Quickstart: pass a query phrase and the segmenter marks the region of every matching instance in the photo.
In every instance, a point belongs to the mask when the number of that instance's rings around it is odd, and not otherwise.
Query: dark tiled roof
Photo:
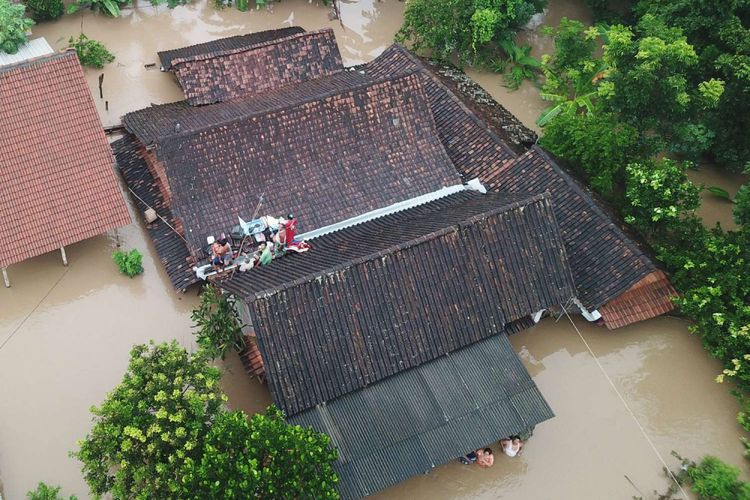
[[[547,194],[509,203],[502,195],[463,192],[411,209],[312,239],[312,251],[272,263],[267,274],[278,272],[281,285],[256,293],[255,270],[221,283],[223,288],[245,298],[255,292],[257,298],[249,301],[250,313],[266,368],[273,399],[289,416],[503,331],[506,324],[544,308],[564,303],[575,294],[562,243]],[[292,282],[292,275],[298,276],[310,273]]]
[[[176,49],[158,52],[163,70],[167,71],[171,69],[173,60],[178,59],[188,59],[198,56],[210,56],[214,54],[248,47],[269,42],[278,39],[305,32],[303,28],[295,26],[241,35],[222,38],[212,41]]]
[[[166,104],[156,105],[126,114],[123,118],[123,123],[129,132],[134,133],[142,143],[148,146],[154,145],[168,138],[175,137],[222,125],[247,117],[281,110],[310,101],[318,100],[372,84],[378,81],[354,71],[345,71],[331,76],[305,82],[255,96],[207,106],[195,107],[184,101]]]
[[[671,311],[675,308],[672,299],[678,295],[666,276],[662,271],[658,270],[649,274],[635,284],[629,289],[604,305],[599,310],[605,325],[609,329],[616,329],[640,321],[652,318]]]
[[[492,337],[389,378],[370,386],[304,412],[289,419],[290,423],[311,427],[330,436],[339,453],[339,458],[334,467],[340,478],[338,488],[344,500],[363,497],[456,458],[471,450],[481,448],[506,436],[518,434],[552,417],[552,412],[514,352],[505,334]],[[471,369],[481,365],[482,370]]]
[[[548,191],[552,194],[556,215],[565,242],[571,268],[578,291],[578,297],[587,308],[596,309],[624,292],[655,269],[651,261],[612,221],[587,192],[583,189],[538,147],[534,147],[525,154],[508,163],[483,179],[492,188],[500,191],[521,192],[530,194]]]
[[[89,86],[74,50],[42,57],[0,68],[0,268],[101,234],[111,229],[129,224],[131,220],[114,168],[114,160],[89,91]]]
[[[253,95],[309,80],[330,75],[344,69],[333,32],[329,27],[319,31],[301,33],[259,44],[187,57],[171,59],[171,67],[189,103],[194,106],[222,102],[241,97]]]
[[[293,102],[287,106],[163,140],[158,143],[157,156],[164,162],[172,194],[171,207],[174,215],[182,220],[191,253],[205,246],[205,236],[228,230],[239,217],[251,218],[261,194],[265,194],[261,213],[282,215],[292,212],[300,219],[300,232],[318,228],[452,185],[460,184],[460,179],[436,136],[433,122],[417,75],[408,75],[392,80],[386,80],[301,102]]]
[[[139,151],[140,146],[132,136],[127,135],[111,144],[120,170],[127,185],[135,194],[133,200],[141,215],[149,206],[154,208],[160,216],[167,220],[174,227],[176,222],[170,210],[164,206],[162,196],[144,160]],[[198,281],[188,262],[189,254],[185,241],[177,234],[162,219],[157,219],[155,222],[146,226],[150,237],[173,286],[179,290],[184,290],[189,286]]]
[[[441,81],[437,76],[427,69],[419,59],[400,45],[392,45],[373,61],[363,66],[365,72],[375,78],[381,78],[387,75],[396,75],[417,70],[420,75],[440,139],[452,161],[465,180],[481,177],[488,171],[492,171],[516,155],[506,144],[449,89]]]

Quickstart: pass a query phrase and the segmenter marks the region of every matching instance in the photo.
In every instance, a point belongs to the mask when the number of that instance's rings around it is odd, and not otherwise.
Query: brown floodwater
[[[175,339],[189,349],[195,349],[189,315],[197,302],[195,290],[183,295],[174,293],[143,228],[136,223],[115,232],[68,247],[69,267],[63,267],[56,252],[10,267],[11,289],[0,289],[0,366],[0,490],[11,500],[20,499],[41,480],[63,486],[63,493],[89,497],[77,463],[67,455],[90,428],[89,407],[102,401],[107,392],[121,380],[132,344]],[[667,486],[657,457],[570,324],[549,319],[511,339],[557,416],[538,427],[523,456],[513,460],[498,456],[494,468],[487,470],[450,464],[381,492],[377,498],[627,498]],[[328,19],[328,10],[314,2],[287,0],[258,11],[215,10],[206,0],[174,9],[142,7],[126,11],[119,20],[86,12],[34,27],[34,36],[44,36],[58,49],[82,29],[90,37],[104,42],[118,59],[101,71],[87,69],[87,76],[104,125],[117,124],[122,114],[148,105],[181,99],[180,91],[170,75],[143,66],[157,61],[156,51],[231,35],[294,24],[310,29],[333,26],[347,65],[372,59],[390,43],[401,22],[403,3],[394,0],[341,2],[342,24]],[[735,416],[738,406],[726,389],[712,382],[721,367],[707,356],[681,320],[661,317],[611,333],[578,320],[579,328],[661,454],[672,464],[671,449],[695,458],[709,452],[738,465],[744,465]],[[270,402],[267,388],[246,376],[237,356],[227,358],[222,383],[231,407],[255,413]],[[519,92],[506,91],[499,76],[471,71],[472,76],[529,127],[544,106],[533,86],[525,84]],[[118,273],[109,256],[117,244],[143,250],[145,273],[131,280]],[[544,23],[556,24],[561,16],[580,17],[585,14],[579,2],[553,1]],[[522,36],[535,46],[535,55],[549,48],[549,40],[529,31]],[[717,173],[705,183],[736,190],[738,179],[727,181]],[[718,217],[727,217],[729,205],[723,202],[708,211]],[[104,72],[103,99],[99,99],[97,78]]]
[[[740,185],[748,181],[748,176],[738,173],[728,172],[711,164],[700,164],[699,169],[688,171],[688,175],[695,184],[703,184],[706,188],[713,187],[718,187],[728,192],[733,200]],[[732,216],[732,201],[719,197],[711,193],[706,189],[701,194],[701,205],[697,212],[707,227],[714,227],[718,222],[724,230],[732,230],[737,228]]]

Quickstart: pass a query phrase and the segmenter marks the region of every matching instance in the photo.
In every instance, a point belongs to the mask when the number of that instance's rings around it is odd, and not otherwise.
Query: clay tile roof
[[[84,73],[73,50],[0,68],[0,197],[0,266],[6,266],[103,233],[113,228],[129,224],[130,218],[114,169],[114,160],[89,91]]]
[[[171,209],[184,225],[190,250],[196,257],[205,246],[206,236],[228,231],[240,217],[250,218],[263,194],[262,214],[285,215],[292,212],[300,219],[300,232],[319,228],[450,186],[460,184],[460,178],[439,142],[419,79],[416,75],[408,75],[333,92],[292,100],[283,107],[277,107],[217,125],[176,135],[159,141],[156,149],[159,160],[163,161],[172,194]]]
[[[143,149],[133,136],[127,135],[111,144],[124,181],[134,194],[132,199],[138,214],[142,214],[150,207],[154,209],[160,217],[155,222],[145,225],[162,264],[173,286],[178,290],[183,291],[193,284],[199,281],[191,269],[190,255],[185,241],[173,228],[177,229],[179,224],[166,204],[162,194],[143,156]]]
[[[255,269],[219,283],[221,287],[247,301],[273,399],[289,416],[504,331],[505,326],[543,308],[565,303],[576,293],[548,194],[526,197],[489,193],[485,195],[464,191],[432,202],[357,225],[313,239],[311,252],[285,257],[264,268]]]
[[[624,292],[655,269],[654,264],[638,247],[613,221],[589,194],[568,175],[540,148],[534,147],[525,154],[508,162],[484,179],[491,188],[501,191],[530,193],[550,192],[556,209],[557,219],[561,229],[580,300],[588,309],[597,309]]]
[[[607,329],[616,329],[640,321],[652,318],[671,311],[675,308],[671,299],[678,295],[666,276],[662,271],[658,270],[647,275],[622,294],[610,301],[599,309]]]
[[[237,49],[242,49],[305,32],[303,28],[295,26],[263,31],[247,34],[222,38],[215,40],[190,46],[158,52],[163,71],[169,71],[172,67],[172,61],[176,59],[183,59],[188,60],[193,57],[210,56],[214,54]]]
[[[239,97],[254,95],[278,88],[329,75],[343,70],[343,65],[333,32],[329,27],[318,31],[298,33],[257,43],[170,58],[170,66],[183,90],[189,104],[195,106],[226,101]]]

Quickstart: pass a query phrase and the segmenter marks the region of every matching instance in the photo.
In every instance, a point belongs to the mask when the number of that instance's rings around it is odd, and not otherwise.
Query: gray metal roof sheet
[[[339,490],[343,498],[357,498],[368,495],[456,458],[469,451],[485,446],[506,436],[518,434],[552,417],[553,413],[513,350],[505,333],[489,338],[303,412],[288,419],[290,423],[311,427],[330,436],[340,455],[335,468],[340,477]]]

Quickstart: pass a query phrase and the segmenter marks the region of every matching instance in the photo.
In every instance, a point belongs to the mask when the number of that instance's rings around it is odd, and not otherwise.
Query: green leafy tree
[[[78,38],[69,38],[69,48],[74,48],[82,65],[88,67],[100,69],[106,64],[114,61],[115,57],[102,43],[88,38],[85,34],[81,33]]]
[[[27,34],[34,22],[32,20],[25,17],[25,6],[21,4],[14,4],[7,0],[0,0],[0,51],[10,54],[15,54],[20,46],[26,43],[28,40]]]
[[[735,197],[733,211],[733,217],[735,222],[739,225],[743,226],[745,230],[750,231],[750,183],[744,183],[739,189]]]
[[[215,286],[207,285],[203,288],[200,305],[193,311],[191,317],[195,325],[197,342],[213,360],[219,357],[224,358],[231,348],[241,350],[244,346],[244,338],[242,332],[242,324],[236,308],[235,299],[222,293]]]
[[[625,220],[646,234],[668,231],[678,225],[687,217],[693,217],[700,204],[700,189],[689,180],[685,172],[692,165],[687,162],[680,163],[667,158],[656,161],[647,161],[629,164],[626,169],[626,189]]]
[[[26,5],[31,11],[34,19],[38,21],[49,20],[53,20],[57,19],[63,15],[65,10],[64,5],[62,0],[27,0]]]
[[[583,115],[571,114],[561,114],[545,126],[544,134],[540,142],[542,146],[563,160],[571,167],[588,180],[594,190],[608,197],[614,193],[616,179],[621,176],[624,166],[634,158],[641,158],[638,130],[629,125],[618,122],[615,114],[598,111],[595,113]]]
[[[285,424],[282,413],[272,407],[263,415],[256,415],[250,421],[241,411],[228,411],[224,405],[226,397],[219,389],[220,371],[211,365],[203,352],[192,355],[174,342],[134,346],[128,369],[122,381],[107,397],[101,406],[92,408],[94,423],[92,430],[73,455],[82,462],[84,477],[94,496],[109,495],[116,499],[143,498],[227,499],[244,498],[335,498],[337,478],[331,467],[337,456],[329,437],[311,430]]]
[[[477,62],[483,60],[490,60],[497,50],[496,44],[503,40],[510,40],[517,31],[528,22],[533,14],[540,12],[546,4],[546,0],[446,0],[438,2],[430,0],[407,0],[403,24],[395,39],[400,42],[410,42],[414,50],[426,52],[439,59],[447,59],[456,53],[462,61]]]
[[[624,26],[614,26],[608,32],[608,40],[604,47],[604,60],[608,67],[607,84],[610,88],[606,95],[607,107],[621,115],[623,119],[645,132],[656,132],[674,141],[692,139],[684,134],[699,129],[683,129],[683,136],[676,132],[675,125],[689,123],[699,111],[718,106],[718,97],[723,91],[723,81],[715,80],[693,84],[690,77],[698,62],[698,56],[679,28],[668,27],[652,15],[645,15],[634,29]]]
[[[28,492],[26,496],[28,500],[66,500],[62,495],[60,495],[61,487],[59,486],[50,486],[43,482],[40,482],[35,490]],[[67,500],[78,500],[77,499],[76,495],[71,495]]]

